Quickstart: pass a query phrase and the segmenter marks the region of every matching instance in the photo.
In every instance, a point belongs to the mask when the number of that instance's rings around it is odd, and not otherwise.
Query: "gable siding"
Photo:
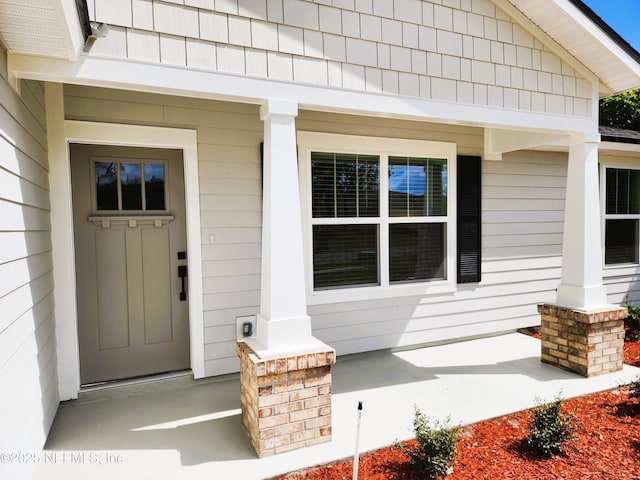
[[[3,394],[0,403],[0,452],[39,452],[43,446],[59,402],[57,383],[53,307],[53,290],[47,148],[43,85],[36,82],[21,81],[21,95],[17,95],[7,83],[6,68],[0,71],[0,183],[0,296],[0,380]],[[30,478],[34,462],[2,462],[0,466],[0,478]],[[0,64],[6,64],[5,54],[0,46]]]
[[[470,0],[450,2],[415,0],[344,2],[285,0],[281,2],[232,0],[215,2],[141,2],[134,0],[119,0],[117,9],[111,0],[94,0],[95,8],[89,9],[93,20],[111,24],[109,35],[95,43],[90,55],[104,55],[225,73],[361,91],[526,111],[590,118],[592,114],[592,85],[570,65],[544,45],[490,0]]]

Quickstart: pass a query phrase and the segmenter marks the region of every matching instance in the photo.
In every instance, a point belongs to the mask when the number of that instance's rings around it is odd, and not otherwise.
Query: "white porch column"
[[[240,360],[240,390],[243,424],[257,453],[261,457],[332,441],[332,418],[331,401],[332,381],[331,372],[335,359],[335,350],[312,336],[311,321],[307,313],[301,211],[297,157],[295,122],[297,104],[289,101],[269,100],[261,107],[260,114],[264,124],[261,304],[257,317],[256,338],[236,342],[236,352]]]
[[[563,243],[563,253],[561,282],[557,290],[557,305],[586,311],[599,310],[607,306],[606,290],[602,280],[602,260],[600,208],[599,201],[598,150],[599,134],[587,139],[583,138],[570,146],[569,155]]]
[[[624,330],[623,321],[627,314],[626,309],[607,304],[606,291],[602,278],[602,257],[598,167],[598,152],[599,134],[587,138],[581,137],[571,144],[569,152],[563,245],[562,274],[555,304],[539,305],[538,310],[541,315],[541,361],[588,377],[622,370]]]
[[[261,291],[261,305],[257,321],[257,344],[254,349],[257,354],[293,351],[309,347],[313,342],[310,318],[307,314],[300,198],[297,159],[295,120],[297,113],[297,104],[289,101],[269,100],[261,107],[260,114],[264,124],[262,258]]]

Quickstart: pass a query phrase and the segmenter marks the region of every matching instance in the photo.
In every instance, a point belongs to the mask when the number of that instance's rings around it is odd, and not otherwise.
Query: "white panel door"
[[[81,383],[86,384],[185,369],[189,368],[189,338],[187,297],[186,240],[182,151],[174,150],[71,144],[70,148],[76,261],[77,301]]]

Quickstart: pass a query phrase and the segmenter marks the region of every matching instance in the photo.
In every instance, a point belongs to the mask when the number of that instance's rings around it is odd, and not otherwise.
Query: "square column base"
[[[587,377],[609,373],[621,370],[623,366],[624,320],[627,316],[627,308],[613,307],[611,309],[588,312],[552,305],[543,304],[538,306],[538,311],[541,315],[541,336],[542,344],[541,361]]]
[[[267,456],[331,441],[332,436],[331,397],[332,386],[331,377],[331,369],[335,361],[335,351],[324,344],[324,349],[310,352],[261,358],[245,342],[237,342],[236,352],[240,359],[240,374],[242,422],[259,457]]]

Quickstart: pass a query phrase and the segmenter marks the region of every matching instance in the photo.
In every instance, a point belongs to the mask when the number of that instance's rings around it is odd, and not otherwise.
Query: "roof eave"
[[[91,31],[86,0],[43,0],[36,7],[31,0],[0,0],[0,6],[5,7],[6,16],[0,18],[0,38],[6,49],[12,54],[27,55],[62,59],[73,61],[77,59],[87,39],[91,35]]]
[[[545,6],[536,0],[508,0],[517,9],[599,79],[599,93],[601,97],[634,89],[640,88],[640,54],[591,9],[580,0],[551,0]]]

